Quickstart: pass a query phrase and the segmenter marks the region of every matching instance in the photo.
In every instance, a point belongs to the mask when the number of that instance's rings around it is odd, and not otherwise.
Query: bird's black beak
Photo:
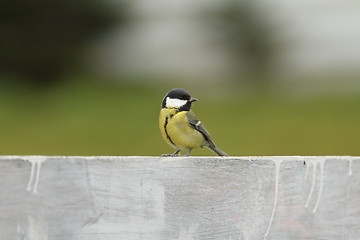
[[[198,101],[198,99],[196,98],[192,98],[188,101],[192,103],[193,102]]]

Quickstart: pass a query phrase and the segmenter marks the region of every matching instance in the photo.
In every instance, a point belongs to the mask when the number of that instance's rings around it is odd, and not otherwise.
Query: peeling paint
[[[285,160],[277,159],[279,160],[274,160],[275,168],[275,191],[274,196],[275,194],[274,201],[274,202],[271,215],[267,229],[264,236],[264,239],[266,239],[270,231],[273,221],[277,205],[278,199],[278,189],[279,183],[280,167],[281,163]]]
[[[308,160],[307,163],[307,168],[305,176],[306,180],[308,176],[308,170],[311,164],[312,168],[312,182],[310,191],[308,195],[307,200],[305,204],[305,208],[308,208],[311,199],[313,194],[316,182],[317,174],[318,170],[317,169],[319,165],[320,171],[318,193],[318,194],[315,205],[312,211],[314,213],[316,212],[319,206],[323,190],[324,174],[324,169],[327,158],[315,158],[314,159]]]
[[[348,162],[349,160],[349,166],[348,175],[351,176],[352,174],[352,167],[353,159],[349,159]]]
[[[30,157],[24,158],[23,160],[29,161],[31,165],[31,170],[29,180],[27,186],[27,191],[31,192],[36,193],[37,191],[38,186],[40,177],[41,165],[47,158],[42,156],[32,156]],[[34,179],[35,176],[35,181]]]

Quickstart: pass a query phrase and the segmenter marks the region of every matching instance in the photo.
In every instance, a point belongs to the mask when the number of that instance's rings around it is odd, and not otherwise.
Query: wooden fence
[[[242,239],[246,240],[261,239],[360,239],[360,157],[333,156],[325,157],[303,157],[299,156],[277,157],[179,157],[175,158],[147,157],[58,157],[36,156],[0,156],[0,239],[47,240],[112,240],[143,239],[147,240],[190,239]]]

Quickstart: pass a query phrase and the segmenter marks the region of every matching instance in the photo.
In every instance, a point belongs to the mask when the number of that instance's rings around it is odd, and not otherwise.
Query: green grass
[[[0,89],[0,154],[5,155],[150,155],[158,156],[163,153],[170,153],[174,150],[162,140],[158,128],[158,114],[161,100],[171,85],[129,84],[116,85],[90,82],[80,82],[75,84],[67,83],[44,92],[9,87]],[[360,96],[326,95],[307,97],[291,97],[284,94],[264,93],[243,94],[239,89],[210,89],[190,88],[186,85],[187,89],[201,100],[194,105],[194,110],[210,132],[218,146],[231,155],[360,155]],[[193,155],[214,155],[208,149],[193,150]]]

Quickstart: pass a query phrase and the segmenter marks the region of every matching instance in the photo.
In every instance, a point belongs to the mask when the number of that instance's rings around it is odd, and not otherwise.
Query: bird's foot
[[[162,154],[161,157],[174,157],[181,156],[179,154],[180,150],[175,151],[173,154]]]
[[[168,154],[162,154],[159,156],[164,157],[176,157],[180,155]]]

